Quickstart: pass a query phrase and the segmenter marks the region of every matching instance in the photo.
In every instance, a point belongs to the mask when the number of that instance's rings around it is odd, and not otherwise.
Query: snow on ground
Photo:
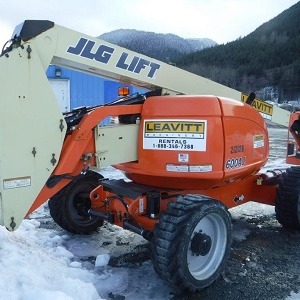
[[[299,300],[300,298],[300,294],[297,293],[297,294],[293,292],[292,292],[290,296],[287,298],[285,299],[288,300]]]
[[[111,257],[111,252],[116,256],[126,253],[131,252],[134,247],[148,243],[137,235],[110,225],[96,233],[88,236],[76,236],[69,234],[65,231],[40,227],[40,222],[35,219],[28,219],[23,221],[19,229],[14,232],[9,232],[1,225],[0,230],[0,299],[18,300],[47,299],[65,300],[74,299],[82,300],[107,299],[109,293],[125,295],[127,299],[167,299],[170,291],[158,277],[154,271],[150,261],[139,264],[134,264],[124,267],[111,267],[107,265]],[[32,217],[37,218],[49,218],[45,205],[37,211]],[[146,280],[139,280],[146,275]]]
[[[124,265],[112,267],[107,264],[110,260],[122,254],[131,253],[135,254],[135,247],[147,247],[148,242],[135,234],[108,224],[100,229],[98,233],[87,236],[74,236],[53,225],[46,204],[31,215],[29,219],[24,220],[18,230],[9,233],[4,227],[0,225],[0,300],[31,300],[35,299],[52,300],[74,300],[114,299],[156,299],[169,299],[171,291],[156,274],[150,261],[146,259],[141,264],[135,261]],[[274,212],[274,208],[267,205],[249,204],[245,207],[238,207],[231,211],[234,218],[238,217],[243,214],[270,214]],[[235,225],[233,234],[235,239],[240,240],[247,238],[248,230]],[[120,178],[121,174],[109,168],[104,176]],[[270,163],[267,167],[282,166],[284,162],[279,159]],[[289,300],[299,299],[300,295],[292,294]]]
[[[147,299],[168,299],[171,291],[155,272],[149,260],[140,263],[134,262],[123,267],[112,267],[108,265],[110,259],[129,253],[134,253],[136,247],[147,247],[148,242],[136,234],[109,224],[100,228],[99,232],[88,236],[72,235],[65,231],[44,224],[52,222],[46,203],[32,214],[29,219],[24,220],[18,229],[14,232],[7,231],[4,227],[0,225],[0,300],[33,300],[37,299],[50,300],[84,300],[109,299],[120,295],[125,296],[126,300]],[[120,178],[123,174],[109,167],[102,174],[111,178]]]
[[[2,225],[0,228],[0,269],[1,279],[0,281],[1,299],[22,299],[26,300],[35,299],[55,299],[59,300],[68,299],[100,299],[96,289],[93,283],[95,280],[95,274],[84,269],[72,266],[72,258],[75,256],[62,245],[67,236],[65,235],[60,235],[56,232],[51,230],[38,230],[39,222],[35,220],[25,220],[17,231],[12,233],[7,231]]]

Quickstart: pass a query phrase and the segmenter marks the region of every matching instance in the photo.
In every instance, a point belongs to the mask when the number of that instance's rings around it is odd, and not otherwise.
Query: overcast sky
[[[24,1],[16,0],[0,0],[0,47],[10,38],[15,26],[27,19],[45,19],[53,21],[60,25],[94,36],[117,29],[133,29],[163,33],[172,33],[185,38],[210,38],[219,43],[226,43],[249,34],[259,26],[273,18],[300,0],[83,0],[28,0]]]

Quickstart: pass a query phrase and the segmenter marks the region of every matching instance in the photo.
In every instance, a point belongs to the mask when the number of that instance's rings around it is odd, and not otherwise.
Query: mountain
[[[135,29],[119,29],[100,35],[99,38],[126,48],[128,49],[148,56],[165,62],[172,62],[187,54],[202,50],[209,47],[215,46],[217,43],[212,40],[207,38],[189,39],[185,39],[173,34],[162,34],[158,33],[134,30]]]
[[[217,46],[190,54],[180,58],[177,62],[178,66],[192,72],[211,79],[228,86],[245,92],[256,91],[260,98],[267,100],[279,99],[279,101],[300,99],[300,57],[299,53],[300,47],[300,1],[268,22],[264,23],[253,32],[245,37],[226,44]]]

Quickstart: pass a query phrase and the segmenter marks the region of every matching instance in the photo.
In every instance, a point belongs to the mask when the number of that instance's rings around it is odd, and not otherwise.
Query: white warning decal
[[[253,145],[255,149],[258,148],[264,147],[264,135],[254,135],[253,140]]]
[[[144,120],[144,121],[143,149],[166,150],[176,150],[199,151],[206,151],[206,144],[207,120]]]
[[[4,179],[3,182],[3,189],[10,189],[26,187],[31,185],[31,178],[30,176],[26,176],[24,177],[12,178],[8,179]]]

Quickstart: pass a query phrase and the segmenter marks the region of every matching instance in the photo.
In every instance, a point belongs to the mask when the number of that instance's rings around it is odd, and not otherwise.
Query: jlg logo
[[[96,41],[88,40],[84,38],[81,38],[75,46],[69,46],[66,52],[76,55],[105,64],[108,64],[112,56],[115,51],[115,49],[109,46],[101,44],[95,47]],[[138,74],[143,73],[144,69],[147,77],[152,79],[155,78],[156,70],[160,69],[161,65],[141,57],[136,56],[130,57],[129,53],[122,52],[115,66],[115,67],[134,73]]]

